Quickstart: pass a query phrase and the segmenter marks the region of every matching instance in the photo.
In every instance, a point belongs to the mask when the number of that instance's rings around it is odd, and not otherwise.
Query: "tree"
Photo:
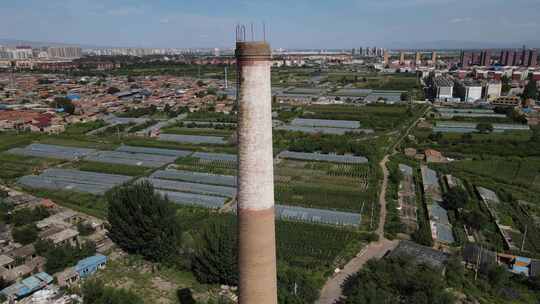
[[[142,299],[132,292],[127,290],[121,289],[115,289],[110,287],[106,287],[101,281],[91,279],[84,282],[82,286],[81,291],[83,299],[83,304],[142,304],[144,303]]]
[[[120,92],[120,89],[119,89],[115,87],[109,87],[106,92],[109,94],[115,94]]]
[[[155,192],[153,186],[148,182],[142,182],[118,188],[109,194],[107,198],[109,204],[108,213],[108,218],[110,225],[109,235],[115,243],[128,252],[141,255],[151,261],[164,262],[175,256],[180,234],[178,230],[174,209],[171,202],[165,197]]]
[[[46,259],[45,270],[50,273],[54,273],[62,270],[67,267],[74,266],[79,260],[95,255],[96,251],[96,247],[95,243],[88,241],[79,248],[78,246],[72,246],[68,244],[61,246],[53,246],[48,248],[43,255]]]
[[[530,75],[529,78],[529,80],[523,91],[522,98],[524,100],[530,99],[537,100],[538,96],[538,91],[536,81],[534,81],[532,75]]]
[[[56,97],[53,102],[53,106],[57,108],[62,108],[65,113],[72,114],[75,112],[75,107],[71,101],[70,99],[63,97]]]
[[[340,303],[348,304],[376,304],[381,303],[396,304],[400,303],[407,304],[429,304],[433,303],[442,304],[446,304],[455,303],[452,295],[446,290],[444,281],[440,270],[423,264],[417,264],[414,257],[395,257],[378,260],[371,260],[358,272],[347,278],[342,286],[344,298]]]
[[[465,207],[468,201],[468,196],[467,192],[463,189],[459,187],[456,187],[449,189],[449,191],[445,193],[444,193],[443,197],[445,204],[446,208],[450,210],[458,210]]]
[[[191,289],[187,288],[182,288],[177,291],[177,296],[180,304],[196,304],[196,302],[193,297]]]
[[[464,219],[466,225],[474,229],[478,230],[480,229],[489,223],[489,220],[485,214],[477,210],[473,211],[465,214]]]
[[[199,235],[196,236],[196,244],[195,252],[192,256],[192,270],[198,280],[204,283],[215,283],[231,285],[238,285],[238,272],[237,257],[238,255],[236,233],[230,228],[234,225],[224,221],[217,221],[206,224],[202,229]]]
[[[30,244],[36,241],[38,237],[38,230],[36,226],[32,224],[31,225],[27,225],[19,228],[14,228],[12,233],[13,237],[13,238],[16,242],[21,244],[24,245]]]
[[[410,96],[409,92],[403,92],[400,97],[401,101],[409,101],[410,97]]]
[[[489,123],[479,123],[476,127],[477,130],[481,133],[489,133],[493,131],[493,125]]]
[[[504,75],[501,79],[502,83],[502,93],[506,95],[511,89],[512,87],[510,78],[508,76]]]

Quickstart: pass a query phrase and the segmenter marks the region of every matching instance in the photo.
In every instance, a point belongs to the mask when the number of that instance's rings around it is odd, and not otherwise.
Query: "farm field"
[[[210,136],[220,136],[224,137],[232,135],[234,131],[232,130],[228,130],[208,128],[199,128],[177,127],[167,127],[169,128],[164,128],[160,131],[165,134],[189,135]]]
[[[304,113],[301,118],[322,119],[345,120],[359,121],[363,128],[372,128],[379,132],[396,128],[408,120],[416,110],[420,109],[420,107],[410,108],[406,106],[397,106],[375,105],[359,106],[337,105],[328,106],[315,105],[304,107]]]
[[[119,174],[133,176],[141,176],[146,175],[150,173],[152,169],[142,167],[126,165],[118,164],[112,164],[96,162],[88,161],[81,161],[72,166],[82,171],[87,171],[103,173],[114,174]]]
[[[472,174],[488,177],[502,183],[508,183],[527,188],[532,188],[540,192],[540,158],[530,158],[494,158],[483,160],[467,160],[451,163],[450,166],[452,170],[457,170],[466,172]]]
[[[282,204],[293,205],[311,208],[317,208],[362,213],[362,224],[369,224],[368,220],[371,216],[371,209],[376,201],[376,173],[372,173],[369,165],[355,165],[297,161],[289,160],[280,160],[275,169],[275,191],[276,201]]]
[[[42,158],[23,156],[16,155],[4,153],[0,153],[0,180],[9,181],[13,181],[18,178],[22,176],[31,174],[36,173],[47,168],[48,167],[57,165],[63,162],[61,160],[57,160]]]

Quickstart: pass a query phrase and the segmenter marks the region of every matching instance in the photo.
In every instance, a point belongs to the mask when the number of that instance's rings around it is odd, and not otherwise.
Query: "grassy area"
[[[107,213],[107,203],[104,197],[95,195],[75,192],[71,191],[53,190],[38,189],[24,188],[25,192],[44,198],[48,198],[62,206],[84,213],[103,219],[106,219]]]
[[[39,138],[41,134],[24,132],[25,133],[5,132],[0,132],[0,151],[3,151],[18,147],[26,146]]]
[[[482,134],[478,133],[467,135],[456,133],[432,133],[431,129],[422,129],[416,128],[413,133],[415,140],[409,144],[421,149],[432,148],[444,152],[448,155],[458,158],[472,157],[477,158],[481,158],[485,156],[518,157],[540,157],[540,131],[535,129],[531,132],[527,131]]]
[[[304,113],[301,117],[308,118],[326,119],[349,120],[360,121],[362,128],[371,128],[382,131],[387,130],[394,129],[407,122],[415,113],[421,109],[420,107],[414,107],[390,105],[374,105],[360,106],[338,105],[326,106],[328,105],[312,105],[304,108]]]
[[[125,256],[108,262],[106,268],[96,274],[96,277],[103,281],[106,285],[117,288],[122,288],[131,290],[143,299],[145,303],[177,303],[176,293],[179,288],[189,288],[193,290],[196,298],[203,300],[209,287],[199,284],[190,272],[173,269],[159,265],[158,267],[136,256]]]
[[[540,158],[535,157],[523,158],[519,158],[515,157],[511,158],[505,158],[496,157],[483,160],[467,160],[454,162],[449,165],[452,171],[461,171],[476,175],[487,177],[499,182],[512,184],[526,188],[531,188],[540,191]]]
[[[369,184],[377,182],[373,178],[369,165],[352,165],[282,160],[277,166],[275,171],[276,185],[276,201],[286,204],[317,208],[322,208],[358,212],[362,211],[362,205],[367,210],[376,196]]]
[[[232,175],[237,175],[237,166],[235,162],[223,161],[214,161],[202,160],[197,158],[187,157],[183,158],[179,158],[176,162],[177,168],[181,170],[191,171],[198,172],[207,172],[215,174]]]
[[[71,124],[67,126],[64,132],[64,134],[71,135],[82,135],[94,130],[105,126],[107,124],[102,120],[96,120],[98,121],[84,122]]]
[[[4,153],[0,153],[0,180],[11,181],[22,176],[37,173],[49,167],[57,165],[63,162],[62,161],[50,159],[32,157],[16,155]]]

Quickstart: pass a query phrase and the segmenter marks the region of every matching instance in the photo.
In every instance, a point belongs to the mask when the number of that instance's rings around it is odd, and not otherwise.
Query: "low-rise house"
[[[395,249],[390,252],[389,257],[398,257],[413,258],[416,263],[421,264],[425,264],[432,267],[442,270],[444,270],[446,263],[449,258],[448,254],[434,249],[430,247],[420,245],[416,243],[409,241],[400,241],[398,245]]]
[[[97,255],[89,257],[79,261],[75,267],[75,270],[81,278],[85,278],[93,274],[97,271],[104,268],[107,262],[107,257],[98,253]]]
[[[15,260],[7,255],[0,255],[0,268],[2,268],[6,270],[12,270],[15,266]]]
[[[58,246],[69,245],[74,246],[78,246],[79,244],[79,232],[73,229],[68,228],[61,231],[53,234],[47,237],[46,239],[52,241],[53,244],[58,247]]]
[[[48,274],[44,272],[40,272],[23,280],[19,283],[14,284],[0,291],[0,293],[10,300],[19,299],[23,298],[37,291],[42,289],[53,282],[53,277]]]
[[[447,158],[442,155],[442,153],[436,150],[432,149],[427,149],[423,152],[425,153],[426,161],[429,163],[444,163],[448,162]]]
[[[36,225],[38,229],[45,229],[54,226],[67,228],[77,224],[82,218],[75,212],[71,210],[67,210],[55,214],[48,217],[42,220],[37,222]]]
[[[55,274],[54,276],[57,280],[58,284],[63,287],[65,286],[69,286],[79,281],[80,279],[79,274],[75,271],[75,267],[68,267],[63,271]]]

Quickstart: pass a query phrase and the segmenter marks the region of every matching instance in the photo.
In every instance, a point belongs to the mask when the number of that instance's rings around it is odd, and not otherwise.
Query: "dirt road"
[[[396,153],[396,148],[401,142],[410,132],[418,122],[427,112],[430,108],[426,108],[422,115],[409,126],[404,133],[390,148],[387,155],[383,158],[379,164],[383,172],[383,179],[379,196],[380,213],[378,226],[375,232],[379,237],[379,241],[368,244],[356,257],[349,261],[339,273],[329,278],[323,287],[317,304],[332,304],[342,296],[341,286],[347,277],[359,271],[367,261],[373,258],[380,259],[389,251],[397,246],[398,241],[393,241],[387,240],[384,236],[384,226],[387,213],[386,204],[386,195],[388,184],[389,171],[386,165],[389,160],[390,156]]]
[[[388,177],[389,173],[386,164],[389,160],[389,156],[387,154],[380,163],[381,168],[383,171],[383,180],[379,196],[380,212],[379,223],[375,233],[379,236],[379,241],[368,244],[356,257],[349,261],[339,273],[328,279],[323,288],[319,300],[315,303],[320,304],[331,304],[338,300],[342,294],[341,285],[347,277],[359,271],[366,262],[371,259],[374,258],[378,259],[383,257],[386,253],[397,245],[397,241],[391,241],[384,238],[384,227],[387,210],[386,209],[386,192],[388,184]]]

